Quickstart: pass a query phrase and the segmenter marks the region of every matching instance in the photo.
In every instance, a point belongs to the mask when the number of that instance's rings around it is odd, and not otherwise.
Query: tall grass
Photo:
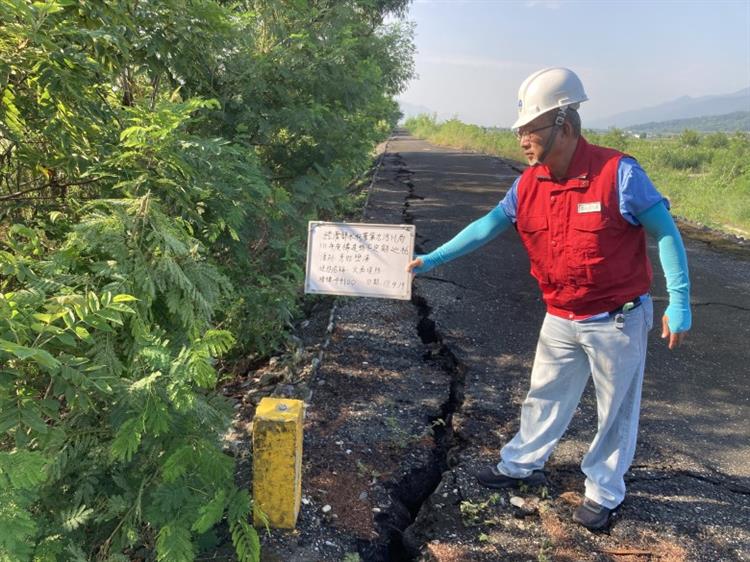
[[[413,135],[423,138],[440,145],[463,149],[478,151],[515,160],[523,161],[523,154],[514,135],[509,131],[505,130],[489,129],[475,125],[464,123],[454,118],[439,124],[434,116],[420,115],[406,120],[405,126]]]
[[[606,133],[584,132],[584,136],[592,143],[612,147],[627,153],[638,159],[657,187],[670,200],[673,214],[725,231],[750,237],[750,135],[740,132],[732,134],[719,133],[701,134],[687,130],[677,137],[644,139],[632,137],[617,129],[612,129]],[[489,129],[469,124],[453,119],[440,123],[433,116],[421,115],[406,121],[405,126],[414,135],[444,146],[478,151],[521,162],[524,158],[514,134],[509,130]]]

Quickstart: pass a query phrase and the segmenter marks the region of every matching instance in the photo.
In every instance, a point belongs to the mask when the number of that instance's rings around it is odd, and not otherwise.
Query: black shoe
[[[503,474],[498,471],[495,465],[480,469],[475,475],[479,483],[483,486],[495,489],[500,489],[518,487],[522,485],[533,486],[545,485],[547,482],[544,473],[540,471],[534,471],[530,476],[523,478],[514,478]]]
[[[573,521],[582,525],[590,530],[601,530],[607,528],[610,524],[616,508],[610,509],[603,506],[587,498],[585,498],[583,503],[575,510],[572,517]]]

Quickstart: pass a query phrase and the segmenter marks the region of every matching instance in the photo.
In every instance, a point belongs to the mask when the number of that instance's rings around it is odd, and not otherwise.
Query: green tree
[[[699,133],[693,130],[686,129],[679,135],[679,140],[682,145],[688,147],[697,147],[700,143],[700,137]]]
[[[721,132],[717,132],[706,135],[704,139],[705,145],[710,148],[726,148],[729,144],[729,138],[725,133]]]
[[[399,114],[392,98],[413,74],[411,28],[404,24],[383,25],[386,14],[403,14],[405,0],[307,1],[141,0],[137,2],[106,2],[0,0],[0,253],[0,560],[125,560],[138,549],[153,550],[158,560],[193,560],[203,534],[225,521],[240,560],[258,560],[258,536],[246,521],[253,505],[247,492],[234,486],[234,460],[223,452],[221,436],[230,422],[231,408],[216,390],[218,358],[228,353],[266,353],[281,343],[299,298],[306,220],[331,217],[349,181],[368,165],[372,146],[385,136]]]
[[[628,135],[622,130],[612,126],[601,138],[601,143],[605,146],[613,148],[622,151],[627,151],[628,143]]]

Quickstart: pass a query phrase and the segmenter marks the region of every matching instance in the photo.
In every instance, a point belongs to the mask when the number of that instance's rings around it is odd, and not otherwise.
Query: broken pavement
[[[750,443],[750,395],[746,383],[750,327],[750,262],[746,246],[731,254],[713,251],[705,241],[687,242],[693,281],[694,328],[685,347],[670,354],[656,331],[651,331],[638,450],[628,477],[628,496],[608,533],[592,533],[569,521],[575,505],[582,500],[583,478],[578,465],[595,431],[597,415],[592,391],[588,388],[568,432],[546,466],[550,486],[494,493],[477,485],[472,473],[497,459],[499,449],[515,432],[544,310],[518,238],[512,230],[470,255],[416,278],[412,302],[360,298],[319,298],[300,332],[300,352],[315,367],[301,370],[297,385],[279,385],[277,394],[297,395],[308,402],[304,447],[303,502],[297,530],[262,532],[263,561],[366,561],[627,560],[750,560]],[[496,205],[517,174],[516,165],[497,158],[437,147],[401,134],[389,143],[369,199],[365,222],[416,224],[418,252],[431,250]],[[655,309],[658,316],[666,305],[661,274],[655,258]]]

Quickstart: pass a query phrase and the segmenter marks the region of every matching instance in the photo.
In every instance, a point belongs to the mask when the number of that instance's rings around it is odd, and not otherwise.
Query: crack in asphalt
[[[461,288],[465,290],[469,290],[468,287],[454,281],[437,277],[425,275],[421,275],[422,279],[430,280],[438,282],[445,283]]]
[[[416,329],[425,348],[424,361],[432,364],[447,374],[450,379],[447,398],[441,405],[438,414],[429,420],[434,443],[430,463],[411,472],[394,485],[391,490],[391,507],[378,522],[381,536],[386,536],[388,561],[405,562],[416,559],[422,546],[409,538],[408,530],[415,520],[425,502],[430,498],[442,480],[442,474],[450,465],[449,453],[461,445],[454,431],[452,418],[454,413],[460,410],[463,403],[466,367],[443,341],[442,336],[430,316],[432,309],[424,298],[413,290],[411,303],[417,308],[419,319]],[[403,183],[409,190],[405,197],[402,212],[405,222],[411,224],[414,218],[408,210],[410,199],[423,199],[414,193],[414,183],[409,181]],[[398,167],[396,176],[413,173],[404,167],[401,156],[391,160]],[[438,281],[451,282],[446,280],[431,278]]]
[[[750,312],[750,307],[747,307],[739,305],[721,302],[705,301],[691,301],[691,307],[716,306],[722,306],[742,311]],[[652,296],[652,300],[655,302],[669,302],[669,297],[665,296]]]
[[[651,476],[642,476],[633,474],[626,476],[626,481],[632,482],[670,480],[676,477],[682,477],[689,478],[709,483],[723,488],[730,492],[742,495],[750,495],[750,486],[734,481],[730,478],[724,475],[720,475],[716,477],[705,475],[694,471],[682,469],[674,469],[656,468],[645,465],[640,465],[636,466],[631,466],[631,470],[644,470],[662,473]]]
[[[743,311],[750,312],[750,307],[746,307],[739,305],[730,304],[721,302],[692,302],[692,307],[705,306],[722,306],[734,309]]]

